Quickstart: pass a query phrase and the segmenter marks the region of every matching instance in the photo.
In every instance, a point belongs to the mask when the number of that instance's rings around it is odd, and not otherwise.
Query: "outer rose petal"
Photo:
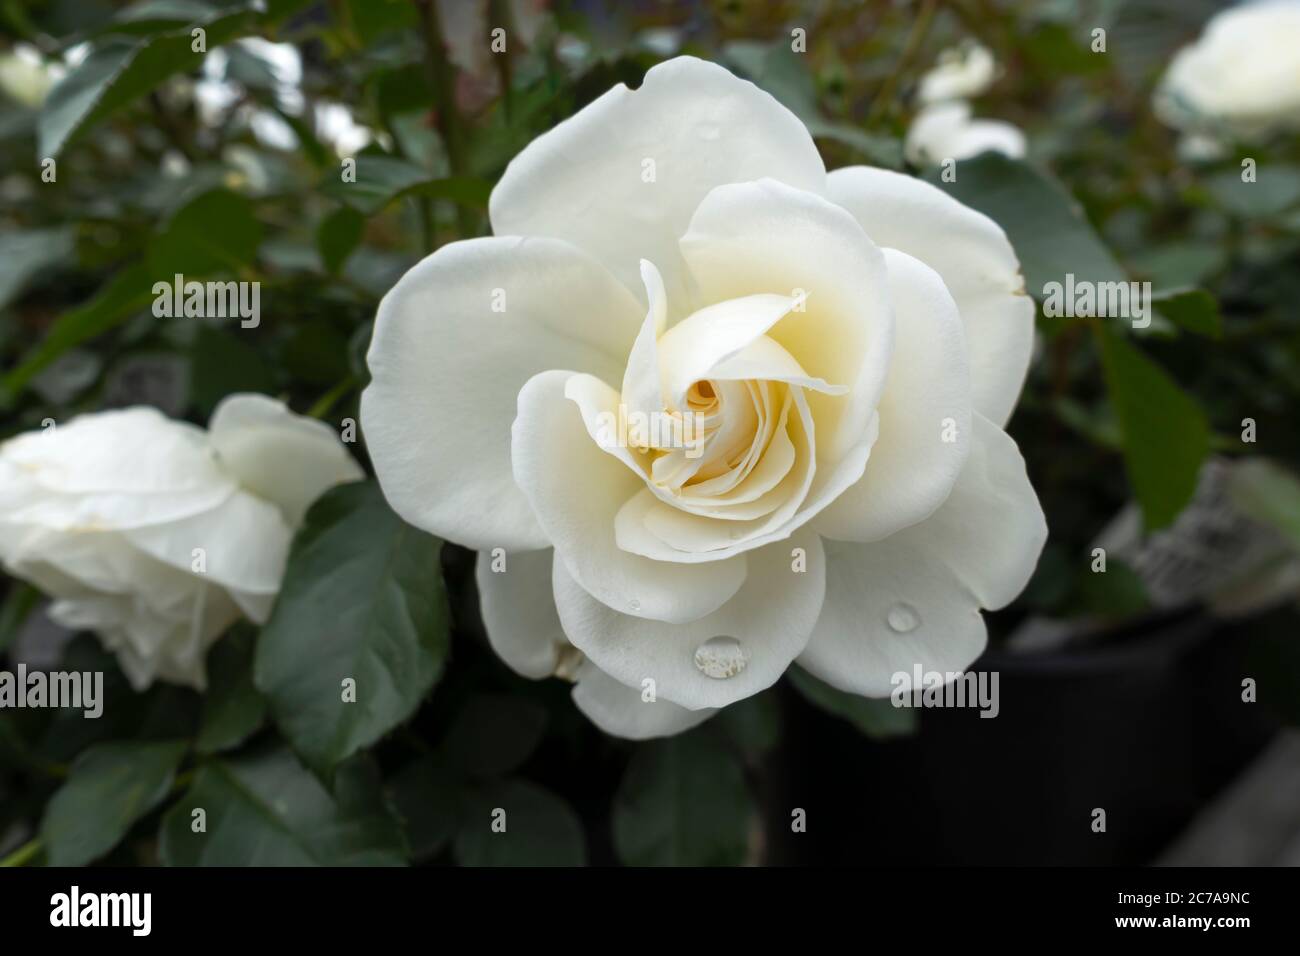
[[[195,549],[202,548],[205,571],[199,573],[214,583],[227,589],[253,620],[260,623],[265,620],[280,586],[293,531],[275,506],[247,492],[238,491],[216,508],[180,521],[123,532],[123,538],[152,557],[186,574],[194,574]]]
[[[975,410],[1001,426],[1010,416],[1026,377],[1033,341],[1034,302],[1025,292],[1019,262],[1004,232],[990,218],[956,201],[933,185],[899,173],[866,167],[850,167],[834,171],[828,178],[831,198],[853,215],[877,244],[898,249],[924,262],[940,274],[957,304],[965,327]]]
[[[815,534],[805,532],[751,554],[746,583],[729,602],[712,614],[681,624],[666,624],[621,614],[591,597],[572,577],[561,560],[554,563],[555,600],[566,635],[599,668],[619,682],[639,689],[646,678],[654,679],[656,696],[693,710],[721,707],[759,692],[775,682],[804,647],[820,613],[825,587],[825,572],[821,541]],[[694,661],[699,647],[717,636],[737,640],[746,659],[743,669],[726,679],[707,676]],[[794,571],[792,549],[803,548],[806,571]],[[690,569],[697,572],[710,565],[693,565]]]
[[[715,611],[739,590],[747,572],[744,555],[694,566],[656,561],[621,550],[615,540],[615,517],[622,505],[644,486],[644,480],[620,457],[601,449],[589,431],[587,421],[617,406],[618,393],[597,379],[564,371],[546,371],[534,377],[519,391],[518,416],[512,430],[512,459],[519,488],[523,488],[544,532],[556,549],[556,559],[593,599],[630,615],[683,624]]]
[[[282,402],[258,394],[237,394],[226,397],[217,405],[209,425],[209,438],[225,469],[257,496],[280,507],[290,525],[297,527],[311,503],[331,486],[364,478],[364,473],[349,454],[336,432],[322,422],[292,413]]]
[[[632,295],[595,261],[566,243],[553,239],[485,238],[447,245],[411,269],[381,301],[368,360],[373,379],[360,400],[362,425],[378,478],[388,502],[407,522],[474,549],[534,550],[550,545],[512,475],[509,433],[520,387],[537,372],[560,367],[587,371],[617,382],[640,323],[642,310]]]
[[[947,498],[966,463],[971,445],[970,377],[962,324],[957,308],[938,274],[916,259],[892,249],[885,251],[890,290],[896,312],[895,345],[885,389],[879,406],[880,430],[864,475],[814,519],[813,527],[825,536],[842,540],[871,541],[884,538],[931,515]]]
[[[491,196],[490,213],[494,233],[555,236],[572,242],[607,264],[628,288],[639,293],[638,261],[651,259],[664,275],[670,309],[678,316],[693,310],[676,243],[704,196],[715,186],[769,177],[812,192],[825,192],[825,168],[804,123],[767,93],[718,66],[687,56],[650,68],[641,87],[632,92],[620,84],[531,144],[511,162]],[[653,161],[653,181],[645,181],[647,161]]]
[[[563,650],[569,646],[556,611],[551,584],[553,549],[507,554],[504,572],[492,572],[491,566],[493,559],[489,552],[479,551],[476,567],[476,577],[484,623],[490,644],[499,657],[515,672],[530,679],[542,679],[555,674]]]
[[[578,671],[578,681],[572,692],[573,701],[589,719],[608,734],[628,739],[641,740],[673,735],[694,727],[716,713],[715,709],[690,710],[663,699],[644,701],[640,687],[628,687],[606,674],[587,660]]]
[[[976,415],[971,455],[946,503],[928,519],[877,543],[855,544],[827,541],[827,593],[822,615],[799,663],[824,681],[842,690],[877,697],[889,696],[893,673],[908,672],[919,662],[922,670],[961,671],[983,652],[987,637],[979,608],[997,609],[1012,600],[1029,580],[1046,537],[1045,520],[1014,442],[987,419]],[[889,622],[893,611],[897,627]]]
[[[0,445],[0,510],[6,521],[64,530],[103,531],[137,527],[176,520],[214,507],[235,491],[235,482],[220,469],[201,429],[168,419],[154,408],[138,407],[79,416],[48,430],[24,433]]]

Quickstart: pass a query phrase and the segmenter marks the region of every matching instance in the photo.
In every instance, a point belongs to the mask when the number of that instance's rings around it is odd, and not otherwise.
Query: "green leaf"
[[[189,27],[142,37],[110,36],[98,41],[89,55],[51,90],[38,122],[38,159],[57,156],[62,149],[85,133],[89,128],[139,99],[176,73],[197,68],[205,54],[193,50],[193,38]],[[206,30],[206,49],[212,49],[250,30],[258,20],[250,5],[229,11],[219,10],[195,23]]]
[[[68,350],[121,324],[148,304],[152,299],[150,273],[145,264],[137,263],[120,271],[88,302],[62,315],[53,323],[42,342],[27,354],[17,367],[8,373],[0,384],[0,405],[7,405],[39,373]]]
[[[996,153],[985,153],[978,157],[957,163],[955,182],[943,183],[939,169],[928,173],[926,178],[961,202],[989,216],[1005,230],[1020,261],[1029,294],[1042,298],[1044,287],[1052,281],[1064,284],[1066,275],[1073,273],[1076,282],[1125,281],[1124,271],[1084,217],[1081,207],[1059,182],[1025,162]]]
[[[190,352],[191,369],[190,388],[190,401],[207,418],[223,397],[235,392],[273,393],[275,386],[274,374],[262,351],[238,335],[202,323],[196,329]]]
[[[1097,326],[1107,387],[1121,431],[1127,471],[1148,531],[1168,526],[1190,500],[1196,488],[1200,467],[1209,450],[1210,433],[1204,412],[1194,400],[1179,388],[1167,373],[1109,327]]]
[[[1177,325],[1193,333],[1217,339],[1222,336],[1222,323],[1216,299],[1206,290],[1195,288],[1181,288],[1156,292],[1152,298],[1152,305],[1156,311]]]
[[[161,281],[171,283],[177,273],[188,279],[220,272],[236,272],[254,259],[261,236],[261,227],[255,218],[250,200],[225,189],[213,189],[196,197],[176,212],[164,230],[151,241],[147,256],[151,273]]]
[[[714,723],[721,727],[750,763],[756,763],[779,743],[781,732],[781,717],[774,692],[765,692],[754,695],[722,709],[714,719]]]
[[[1263,163],[1257,167],[1255,182],[1243,182],[1240,170],[1228,170],[1212,175],[1205,184],[1218,204],[1229,212],[1250,219],[1270,218],[1279,215],[1300,201],[1300,167]]]
[[[122,839],[134,824],[161,802],[171,788],[174,773],[187,748],[184,742],[141,743],[137,742],[115,742],[98,745],[84,752],[73,765],[66,781],[53,796],[42,819],[40,831],[51,866],[82,866],[104,855]]]
[[[269,701],[274,721],[297,751],[315,768],[328,769],[408,719],[439,676],[449,647],[449,613],[439,560],[441,541],[406,524],[389,508],[376,482],[363,482],[334,487],[312,506],[293,542],[279,597],[257,644],[254,682]],[[355,680],[355,702],[343,701],[343,684]]]
[[[350,206],[342,206],[323,219],[317,231],[317,245],[326,269],[329,273],[337,275],[345,261],[361,240],[366,218]]]
[[[1265,459],[1253,458],[1237,462],[1233,467],[1228,485],[1229,494],[1234,504],[1247,516],[1284,534],[1296,548],[1300,548],[1300,478],[1278,465]]]
[[[339,173],[332,173],[321,186],[322,193],[347,204],[365,216],[373,215],[400,197],[412,194],[453,201],[478,209],[486,208],[491,189],[491,183],[472,177],[451,177],[431,179],[428,170],[406,160],[380,154],[364,153],[356,157],[356,181],[344,182]]]
[[[441,747],[450,765],[462,775],[472,777],[500,776],[514,771],[527,760],[541,740],[547,721],[547,712],[542,706],[528,699],[509,695],[480,695],[471,698],[461,707]]]
[[[61,265],[71,259],[75,250],[75,231],[68,226],[47,229],[16,231],[0,235],[0,311],[23,293],[32,280],[43,270]]]
[[[746,860],[750,820],[755,811],[738,758],[706,728],[638,745],[616,794],[613,810],[613,828],[616,851],[623,862],[630,865],[695,866],[738,865]]]
[[[830,686],[799,667],[791,667],[786,673],[794,687],[810,702],[824,711],[848,721],[867,737],[880,740],[912,735],[917,729],[917,714],[913,708],[895,707],[889,698],[868,698],[844,692]]]
[[[383,799],[371,767],[364,761],[352,761],[339,768],[332,793],[284,747],[235,759],[210,761],[197,769],[192,787],[165,816],[160,833],[160,857],[169,866],[293,866],[402,865],[407,857],[400,830]],[[199,818],[205,823],[204,831],[194,832]]]
[[[472,790],[462,797],[461,817],[454,843],[456,859],[465,866],[583,866],[586,861],[586,845],[581,823],[571,808],[558,796],[525,780],[511,779]],[[505,832],[496,832],[492,825],[499,820],[504,822]]]
[[[427,859],[435,855],[453,838],[459,819],[460,782],[440,757],[430,755],[411,762],[401,769],[387,785],[413,855],[417,861]]]
[[[200,754],[210,754],[237,747],[259,729],[265,720],[266,704],[254,686],[252,678],[253,635],[248,628],[235,628],[214,645],[208,657],[208,689],[204,695],[199,731],[194,745]]]

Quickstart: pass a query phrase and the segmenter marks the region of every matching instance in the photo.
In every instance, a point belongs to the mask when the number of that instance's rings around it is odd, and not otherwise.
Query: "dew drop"
[[[886,618],[889,628],[898,633],[907,633],[913,631],[920,623],[920,616],[916,609],[909,604],[901,602],[891,607],[887,614]]]
[[[640,611],[641,607],[641,602],[636,599],[632,599],[629,604],[631,611],[636,612]]]
[[[736,639],[725,636],[717,636],[700,645],[694,653],[694,665],[705,675],[714,679],[726,679],[740,674],[747,664],[747,658],[740,644]]]

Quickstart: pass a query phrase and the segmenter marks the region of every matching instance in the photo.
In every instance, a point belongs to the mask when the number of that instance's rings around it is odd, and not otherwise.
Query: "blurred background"
[[[634,745],[601,735],[572,707],[564,681],[527,682],[510,673],[485,644],[469,552],[447,544],[442,553],[451,614],[446,670],[415,716],[361,756],[403,859],[419,863],[841,864],[934,863],[1142,864],[1154,862],[1300,864],[1300,752],[1288,728],[1300,720],[1300,427],[1300,146],[1294,128],[1249,135],[1186,124],[1156,102],[1168,63],[1224,5],[1204,0],[569,2],[538,0],[138,0],[0,0],[0,439],[87,411],[145,403],[202,424],[228,392],[263,391],[338,427],[355,418],[377,301],[412,263],[450,241],[487,234],[486,200],[508,161],[531,140],[620,82],[635,86],[650,66],[682,53],[713,60],[760,85],[805,120],[828,166],[879,165],[924,177],[999,221],[1017,247],[1031,295],[1062,274],[1150,281],[1156,309],[1150,327],[1117,334],[1095,321],[1041,316],[1025,397],[1007,428],[1022,448],[1052,532],[1035,577],[1020,599],[989,619],[990,650],[974,669],[1000,672],[1001,714],[993,721],[968,710],[905,710],[841,694],[800,672],[677,739]],[[0,857],[40,862],[33,840],[76,762],[96,747],[191,733],[194,766],[284,749],[249,676],[252,629],[242,624],[213,650],[219,679],[208,697],[162,684],[135,695],[117,675],[104,720],[0,710]],[[0,582],[0,650],[7,666],[117,669],[91,636],[65,633],[42,617],[39,592],[7,577]],[[152,279],[175,274],[261,282],[261,324],[155,317]],[[111,822],[75,862],[156,863],[171,799]],[[546,838],[489,845],[461,822],[499,804],[504,792],[525,806]],[[239,732],[210,736],[216,696],[242,713]],[[791,831],[794,809],[806,810],[807,832]]]

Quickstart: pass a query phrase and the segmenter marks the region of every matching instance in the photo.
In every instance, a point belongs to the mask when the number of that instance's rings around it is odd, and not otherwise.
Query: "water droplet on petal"
[[[641,607],[641,602],[636,599],[632,599],[629,604],[631,611],[636,612],[640,611]]]
[[[695,666],[705,675],[714,679],[725,679],[736,676],[744,670],[747,663],[747,658],[740,644],[736,639],[725,636],[717,636],[700,645],[695,652],[694,659]]]
[[[913,631],[920,623],[920,615],[914,607],[904,602],[899,602],[889,609],[886,618],[889,628],[898,633],[907,633]]]

